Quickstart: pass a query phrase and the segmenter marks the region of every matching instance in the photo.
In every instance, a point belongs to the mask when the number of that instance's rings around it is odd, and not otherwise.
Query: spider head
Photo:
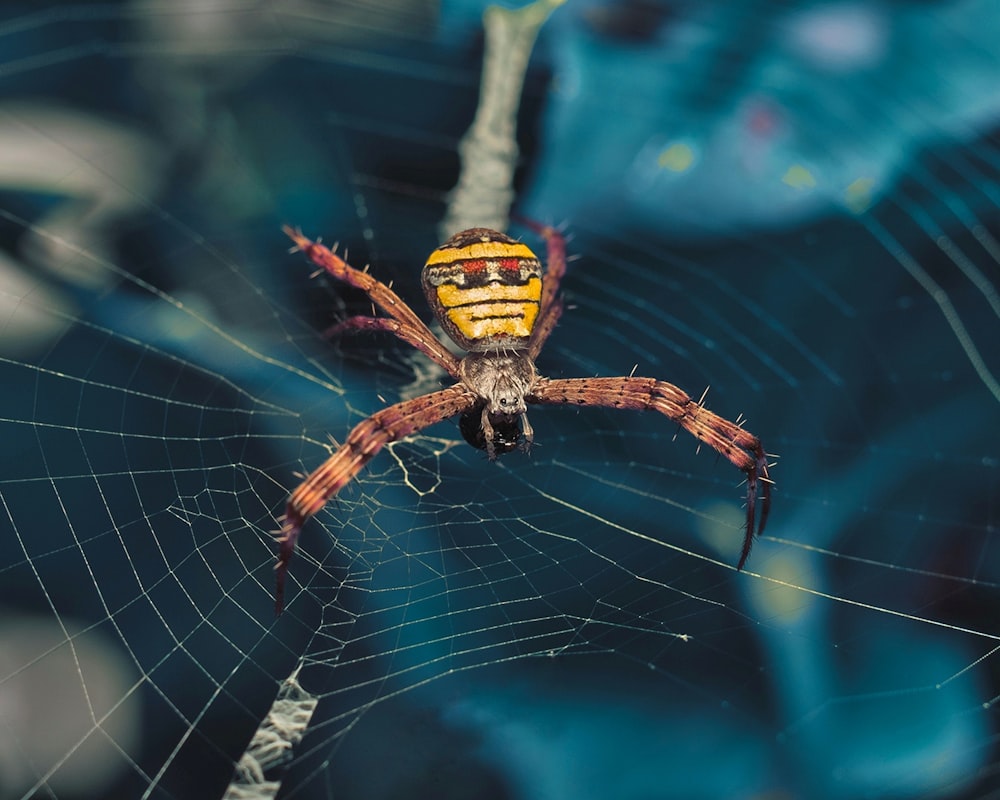
[[[462,417],[460,425],[464,438],[475,447],[486,450],[490,458],[530,443],[531,435],[526,418],[526,399],[538,377],[533,361],[527,355],[515,353],[492,352],[470,353],[460,362],[459,372],[462,383],[479,397],[480,402]]]
[[[459,371],[462,382],[482,400],[482,407],[492,420],[506,418],[516,419],[527,411],[525,398],[538,378],[533,362],[528,356],[515,353],[485,352],[468,354],[461,362]]]

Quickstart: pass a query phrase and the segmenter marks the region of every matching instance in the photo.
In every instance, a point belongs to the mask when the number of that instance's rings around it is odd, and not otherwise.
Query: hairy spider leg
[[[539,223],[529,219],[519,217],[518,221],[545,239],[547,248],[545,274],[544,272],[539,314],[527,350],[528,354],[533,360],[537,358],[547,339],[554,329],[563,309],[563,305],[559,293],[561,283],[566,271],[566,239],[556,228]]]
[[[277,565],[276,614],[281,614],[284,603],[284,587],[289,563],[294,553],[300,531],[306,520],[313,516],[375,456],[384,446],[472,408],[478,401],[477,396],[459,383],[449,388],[393,405],[373,414],[353,428],[344,444],[309,476],[289,497],[279,536],[279,553]]]
[[[283,230],[295,243],[297,248],[312,262],[334,278],[364,291],[375,305],[391,317],[403,324],[405,331],[414,338],[399,337],[415,347],[414,339],[420,341],[426,346],[418,348],[450,374],[454,376],[458,374],[458,359],[433,334],[423,321],[386,285],[364,271],[353,268],[327,247],[306,237],[300,231],[284,225]]]
[[[767,458],[759,439],[739,426],[709,411],[676,386],[656,379],[636,377],[615,377],[611,378],[539,379],[526,400],[535,403],[612,407],[622,409],[655,410],[676,422],[693,436],[709,445],[747,475],[747,503],[745,536],[737,569],[742,570],[749,556],[754,539],[763,533],[770,509],[772,484],[769,478]],[[759,491],[761,502],[759,523],[755,517]]]
[[[402,341],[423,353],[431,359],[450,372],[453,378],[458,378],[457,363],[454,372],[450,371],[447,365],[441,363],[437,355],[437,349],[440,343],[436,338],[426,339],[426,335],[429,331],[415,328],[395,319],[379,317],[357,316],[352,316],[328,328],[323,335],[331,338],[349,331],[380,331],[392,333]]]

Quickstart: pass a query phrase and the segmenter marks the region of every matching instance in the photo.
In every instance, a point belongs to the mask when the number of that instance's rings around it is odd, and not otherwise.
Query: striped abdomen
[[[519,349],[527,345],[538,314],[541,292],[541,264],[533,252],[526,246],[499,232],[483,228],[475,228],[458,233],[431,254],[422,272],[422,283],[429,304],[448,335],[466,351],[480,351],[507,348]]]

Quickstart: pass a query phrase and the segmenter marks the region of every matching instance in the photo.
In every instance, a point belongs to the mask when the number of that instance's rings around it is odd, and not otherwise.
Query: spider
[[[763,532],[769,512],[771,495],[767,458],[759,439],[736,423],[717,416],[674,385],[650,377],[623,377],[548,379],[539,375],[534,363],[563,310],[558,290],[566,269],[565,240],[554,228],[525,222],[546,241],[548,262],[544,277],[540,261],[526,245],[492,229],[475,228],[459,232],[430,254],[421,274],[426,299],[446,334],[467,353],[462,358],[453,354],[387,285],[352,267],[330,249],[287,226],[283,230],[310,261],[336,279],[364,291],[385,316],[354,316],[333,327],[331,333],[353,330],[388,331],[426,355],[457,381],[452,386],[384,408],[353,427],[344,444],[290,494],[281,524],[277,565],[276,614],[282,612],[285,579],[301,528],[385,446],[458,414],[462,436],[491,459],[519,447],[527,451],[535,436],[526,415],[528,403],[655,410],[662,413],[745,472],[747,485],[745,533],[737,569],[743,569],[754,541],[758,486],[762,484],[761,509],[756,535]]]

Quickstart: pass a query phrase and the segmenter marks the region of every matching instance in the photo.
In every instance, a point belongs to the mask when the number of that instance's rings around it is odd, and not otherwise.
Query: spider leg
[[[532,360],[536,360],[547,339],[554,329],[563,309],[563,304],[561,298],[556,298],[544,314],[540,314],[533,329],[531,338],[526,352]]]
[[[323,332],[324,337],[333,337],[345,332],[358,330],[371,331],[383,331],[392,333],[400,339],[426,355],[433,361],[448,371],[448,366],[440,362],[438,355],[439,340],[432,336],[430,340],[426,339],[425,329],[414,328],[407,324],[391,318],[360,316],[352,316],[330,327]],[[451,373],[456,378],[458,373]]]
[[[527,399],[529,403],[566,404],[658,411],[676,422],[691,434],[714,449],[746,474],[747,490],[746,526],[743,544],[737,569],[741,571],[747,560],[755,537],[763,533],[770,510],[772,482],[769,478],[767,456],[759,439],[738,425],[709,411],[673,384],[650,378],[632,377],[613,378],[539,379]],[[761,502],[759,521],[756,515],[758,498]]]
[[[299,485],[289,496],[284,516],[280,520],[279,552],[277,561],[276,614],[281,614],[284,602],[284,587],[289,563],[294,553],[298,537],[304,523],[314,515],[370,461],[385,445],[403,438],[471,408],[477,401],[476,396],[462,385],[458,384],[446,389],[402,402],[376,412],[353,428],[342,446]]]
[[[298,230],[286,226],[282,229],[295,243],[297,248],[305,254],[307,258],[334,278],[365,292],[373,303],[390,317],[402,324],[412,339],[397,333],[406,343],[416,346],[415,338],[424,344],[419,349],[454,377],[458,377],[458,359],[438,340],[424,323],[394,291],[365,271],[353,268],[328,248],[307,238]],[[392,330],[387,325],[383,330]]]
[[[566,270],[566,245],[565,238],[556,228],[523,218],[517,220],[544,238],[547,246],[546,267],[544,277],[539,311],[528,347],[528,355],[534,360],[538,355],[555,326],[558,319],[562,312],[562,303],[558,295],[560,286]]]

